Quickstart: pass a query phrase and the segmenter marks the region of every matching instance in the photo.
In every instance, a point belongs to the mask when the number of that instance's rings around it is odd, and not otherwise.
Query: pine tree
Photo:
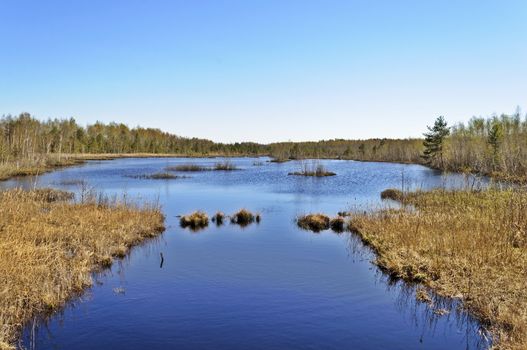
[[[429,131],[423,134],[425,138],[423,145],[426,147],[422,156],[425,160],[426,164],[444,169],[443,150],[443,146],[444,140],[450,133],[450,129],[447,125],[447,123],[442,115],[436,119],[433,127],[427,126]]]
[[[499,163],[499,152],[500,146],[503,140],[504,134],[502,125],[498,122],[494,120],[491,127],[488,132],[487,142],[489,143],[492,148],[493,154],[492,164],[494,169]]]

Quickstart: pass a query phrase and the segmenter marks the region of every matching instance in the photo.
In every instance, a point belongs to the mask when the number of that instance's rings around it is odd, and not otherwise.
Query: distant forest
[[[338,139],[313,142],[286,142],[263,144],[248,142],[228,144],[218,143],[205,139],[181,137],[157,129],[137,127],[133,129],[122,123],[97,123],[83,127],[72,118],[41,121],[26,113],[15,116],[8,115],[0,117],[0,163],[9,163],[20,160],[29,160],[47,155],[98,153],[121,154],[134,153],[173,154],[185,156],[257,156],[268,155],[279,161],[285,161],[290,159],[321,158],[349,159],[365,161],[382,161],[426,164],[432,167],[444,170],[463,171],[485,174],[498,174],[516,177],[524,177],[527,169],[527,115],[522,117],[519,107],[513,115],[504,114],[487,118],[475,117],[465,124],[439,125],[435,135],[432,127],[427,131],[424,126],[425,138],[348,140]]]

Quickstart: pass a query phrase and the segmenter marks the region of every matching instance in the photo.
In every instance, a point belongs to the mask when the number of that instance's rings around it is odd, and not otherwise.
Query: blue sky
[[[206,137],[218,141],[245,141],[312,140],[336,138],[402,137],[419,136],[439,114],[451,122],[468,120],[471,116],[514,111],[517,105],[527,107],[527,1],[409,1],[253,0],[221,1],[189,0],[185,1],[35,0],[0,0],[0,114],[29,112],[40,118],[74,116],[82,125],[100,120],[155,127],[184,136]]]

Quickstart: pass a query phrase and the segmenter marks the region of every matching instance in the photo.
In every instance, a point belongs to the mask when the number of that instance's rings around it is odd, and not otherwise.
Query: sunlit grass
[[[61,191],[48,190],[24,191],[18,189],[0,192],[0,349],[7,348],[14,344],[24,325],[36,315],[45,315],[63,306],[68,299],[80,293],[92,283],[91,272],[98,268],[110,265],[114,257],[124,256],[130,248],[147,238],[157,236],[163,229],[163,216],[157,207],[136,207],[129,204],[117,202],[111,204],[88,200],[82,204],[69,201],[71,194]]]
[[[527,192],[521,189],[501,190],[490,189],[482,192],[464,191],[441,191],[404,193],[404,202],[411,207],[396,210],[390,209],[352,216],[349,222],[350,229],[356,232],[377,254],[376,263],[391,275],[408,281],[419,282],[431,287],[441,295],[460,298],[466,308],[490,329],[495,338],[497,346],[504,349],[527,349]],[[386,198],[399,199],[403,193],[390,192]]]

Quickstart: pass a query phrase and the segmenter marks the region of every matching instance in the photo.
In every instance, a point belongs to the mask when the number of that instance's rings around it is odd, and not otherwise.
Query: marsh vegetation
[[[68,299],[80,293],[92,284],[91,272],[102,267],[110,265],[115,256],[121,257],[125,255],[131,247],[148,238],[158,235],[164,228],[163,224],[164,218],[156,206],[137,207],[123,202],[106,203],[98,203],[95,198],[81,202],[71,202],[72,194],[67,192],[45,189],[32,191],[13,190],[0,192],[0,277],[0,349],[11,349],[26,322],[37,316],[43,316],[63,306]]]
[[[160,180],[164,180],[181,179],[186,177],[184,176],[180,176],[176,175],[166,172],[161,172],[159,173],[148,174],[136,175],[130,175],[129,177],[137,179],[147,179]]]
[[[377,255],[376,264],[395,277],[408,281],[423,283],[442,295],[461,299],[466,308],[491,330],[497,347],[505,349],[524,349],[527,345],[527,195],[526,190],[517,188],[508,190],[491,189],[483,191],[454,191],[436,190],[429,192],[414,192],[404,196],[405,202],[418,210],[382,210],[378,212],[354,215],[349,222],[350,229],[358,234],[366,244],[372,247]],[[389,198],[400,199],[400,193]]]
[[[185,215],[180,218],[180,223],[181,227],[185,228],[187,227],[191,229],[196,231],[204,228],[208,226],[209,222],[209,217],[205,212],[201,211],[196,211],[190,214]]]
[[[306,162],[302,162],[301,169],[300,171],[295,172],[291,172],[287,175],[301,176],[322,177],[334,176],[337,174],[336,173],[328,171],[323,165],[317,162],[308,163]]]

